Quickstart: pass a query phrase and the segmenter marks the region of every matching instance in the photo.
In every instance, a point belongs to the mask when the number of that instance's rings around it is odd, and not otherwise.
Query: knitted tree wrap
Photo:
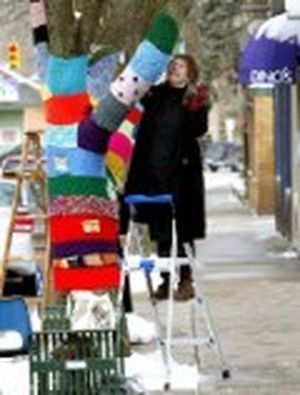
[[[45,139],[47,160],[50,224],[51,253],[56,265],[55,278],[56,286],[60,289],[87,289],[96,288],[103,284],[102,276],[115,280],[119,278],[119,271],[117,267],[118,237],[118,210],[116,189],[123,187],[133,151],[136,126],[142,115],[141,110],[133,107],[136,103],[162,75],[168,64],[172,50],[177,40],[178,28],[172,16],[165,12],[159,14],[150,29],[145,40],[141,43],[126,69],[111,85],[110,90],[91,112],[91,102],[87,90],[87,79],[89,71],[85,55],[66,59],[47,54],[47,29],[40,7],[42,3],[31,0],[31,13],[34,41],[37,45],[39,75],[45,78],[47,93],[45,100],[45,111],[48,124]],[[75,256],[83,258],[81,268],[75,268],[65,258]],[[85,261],[95,265],[113,264],[110,269],[89,267],[83,262],[86,255],[95,257]],[[43,67],[43,62],[47,62],[47,68]]]

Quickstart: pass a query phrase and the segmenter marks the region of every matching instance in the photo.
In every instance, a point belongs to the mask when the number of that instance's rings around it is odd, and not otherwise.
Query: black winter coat
[[[205,105],[197,112],[188,111],[182,103],[185,89],[172,87],[167,83],[152,88],[151,92],[144,100],[145,111],[136,140],[136,144],[125,190],[125,194],[145,194],[150,195],[164,193],[173,194],[175,202],[177,226],[179,241],[184,242],[205,237],[205,231],[204,186],[202,168],[202,160],[199,145],[196,139],[207,131],[207,109]],[[152,238],[157,241],[169,243],[171,230],[170,209],[162,205],[156,206],[141,206],[138,211],[138,220],[149,224]],[[126,208],[122,205],[121,214],[121,231],[125,232],[128,216]]]

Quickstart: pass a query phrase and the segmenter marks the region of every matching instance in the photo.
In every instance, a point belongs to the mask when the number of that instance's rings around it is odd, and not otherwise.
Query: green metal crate
[[[69,331],[68,320],[61,317],[63,310],[59,311],[52,308],[48,312],[43,331],[32,335],[32,347],[30,357],[31,395],[109,395],[120,394],[120,387],[124,374],[124,367],[122,351],[122,321],[116,330],[101,330]],[[57,329],[57,325],[62,325],[63,329]]]

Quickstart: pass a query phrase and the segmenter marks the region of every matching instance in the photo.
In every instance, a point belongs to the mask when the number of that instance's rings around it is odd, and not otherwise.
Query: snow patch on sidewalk
[[[164,387],[166,376],[166,371],[160,350],[156,350],[156,351],[146,354],[133,353],[130,358],[126,358],[125,363],[126,376],[134,378],[142,383],[146,390],[151,391],[161,391]],[[171,361],[171,389],[176,390],[197,390],[199,383],[204,383],[208,381],[207,377],[198,373],[196,366],[180,364],[173,359]]]
[[[28,357],[17,357],[13,358],[0,358],[0,395],[29,395],[30,391],[29,378],[29,362]]]
[[[154,323],[149,321],[138,315],[133,313],[127,313],[126,315],[129,334],[130,342],[133,344],[145,344],[149,343],[156,338],[156,332]]]

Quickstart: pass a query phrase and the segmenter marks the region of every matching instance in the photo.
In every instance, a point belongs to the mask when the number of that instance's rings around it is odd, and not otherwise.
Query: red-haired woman
[[[203,85],[197,85],[198,79],[198,66],[192,57],[188,55],[177,55],[169,65],[166,82],[154,87],[149,94],[143,101],[145,111],[137,137],[134,153],[126,187],[126,194],[142,194],[151,195],[168,193],[174,196],[176,211],[177,228],[179,244],[179,254],[184,256],[183,242],[193,244],[196,239],[205,238],[204,184],[203,179],[201,153],[197,139],[207,131],[208,99],[207,88]],[[151,239],[157,242],[159,256],[169,256],[171,243],[171,210],[164,205],[146,206],[138,207],[138,221],[149,224]],[[175,300],[186,300],[194,296],[190,266],[181,266],[178,288],[175,294]],[[164,299],[168,296],[169,277],[168,273],[162,273],[163,281],[155,293],[157,299]],[[126,211],[123,206],[123,228],[126,227]]]

